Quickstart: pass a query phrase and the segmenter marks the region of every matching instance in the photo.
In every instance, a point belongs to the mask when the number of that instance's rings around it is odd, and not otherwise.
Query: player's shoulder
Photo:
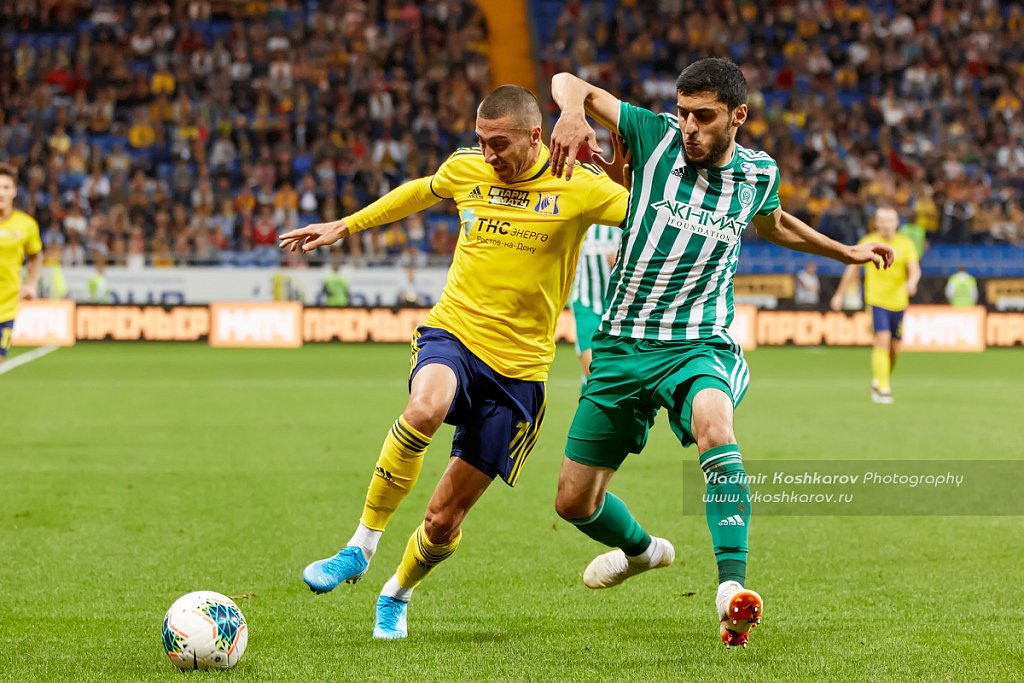
[[[450,154],[443,164],[449,166],[454,165],[473,166],[484,163],[484,158],[481,150],[477,147],[460,147]]]
[[[577,161],[575,163],[574,178],[576,173],[583,178],[587,178],[591,182],[602,179],[602,176],[607,179],[607,175],[601,167],[594,163]]]
[[[745,147],[737,143],[736,146],[736,154],[739,160],[741,169],[745,172],[749,170],[772,169],[777,169],[777,163],[774,158],[766,152]]]
[[[873,231],[870,231],[858,240],[858,244],[865,244],[873,242],[881,242],[883,241],[881,237],[878,233]]]
[[[776,161],[766,152],[746,148],[736,143],[734,169],[738,169],[739,173],[734,178],[752,184],[767,197],[771,195],[773,188],[778,186],[780,176]]]
[[[627,190],[620,184],[615,181],[599,166],[593,163],[586,163],[577,161],[571,182],[561,184],[561,192],[577,195],[581,198],[588,197],[592,200],[600,200],[600,198],[616,198],[620,195],[628,196]]]
[[[38,228],[38,224],[35,218],[29,214],[19,209],[15,209],[12,214],[12,219],[16,222],[26,226]]]
[[[26,232],[31,236],[34,233],[39,234],[39,227],[37,221],[29,214],[21,210],[15,209],[4,224],[6,226],[16,231],[16,235]]]
[[[453,151],[450,158],[472,155],[482,157],[483,155],[481,149],[477,146],[463,146],[465,147],[460,147]]]
[[[643,157],[652,151],[656,145],[668,135],[679,135],[679,124],[678,119],[674,114],[666,113],[657,113],[645,108],[621,101],[620,105],[618,125],[619,132],[629,142],[639,144],[639,148],[631,147],[635,160],[638,154]]]

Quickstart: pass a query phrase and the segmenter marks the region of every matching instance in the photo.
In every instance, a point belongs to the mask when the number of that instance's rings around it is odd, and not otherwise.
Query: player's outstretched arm
[[[431,190],[432,175],[405,183],[359,211],[351,215],[334,222],[313,224],[282,234],[279,238],[279,247],[293,252],[299,247],[307,253],[323,246],[328,246],[358,231],[400,220],[430,207],[442,199]]]
[[[891,267],[894,256],[892,248],[878,243],[868,243],[850,246],[836,241],[824,235],[794,216],[785,212],[780,207],[768,215],[756,215],[753,220],[757,233],[765,239],[781,246],[798,251],[828,257],[846,264],[861,264],[872,263],[879,268]]]
[[[562,111],[552,131],[550,148],[551,152],[550,168],[553,175],[560,177],[564,171],[567,180],[571,179],[578,151],[586,143],[597,156],[603,152],[597,142],[595,131],[585,118],[588,114],[612,132],[618,132],[619,100],[608,92],[566,72],[553,76],[551,86],[552,98]]]
[[[279,235],[279,247],[293,252],[301,246],[303,252],[308,252],[320,247],[331,245],[348,236],[350,231],[343,218],[334,222],[312,224]]]

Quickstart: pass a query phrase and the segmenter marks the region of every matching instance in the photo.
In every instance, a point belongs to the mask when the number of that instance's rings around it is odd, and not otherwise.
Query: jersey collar
[[[548,147],[542,143],[541,149],[536,162],[522,174],[515,179],[505,184],[510,185],[532,181],[538,178],[547,171],[550,163],[550,153]]]

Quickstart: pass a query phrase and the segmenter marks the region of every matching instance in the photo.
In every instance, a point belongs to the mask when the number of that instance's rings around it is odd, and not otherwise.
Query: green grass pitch
[[[404,403],[408,352],[404,345],[309,347],[293,351],[218,350],[199,345],[85,344],[48,355],[0,377],[0,681],[182,681],[161,649],[160,622],[170,602],[186,592],[209,588],[236,597],[250,625],[249,649],[230,680],[531,680],[535,681],[658,680],[1020,680],[1024,673],[1020,620],[1024,519],[1017,517],[757,517],[753,518],[748,583],[766,598],[765,624],[752,635],[750,650],[727,652],[721,645],[711,600],[717,579],[704,518],[683,515],[681,471],[695,465],[696,451],[679,449],[662,417],[643,456],[629,459],[612,486],[649,530],[676,543],[677,564],[606,591],[587,591],[579,580],[584,566],[601,548],[555,516],[552,504],[564,440],[578,392],[578,370],[571,348],[560,347],[549,385],[549,411],[544,431],[515,491],[496,483],[468,518],[461,550],[422,585],[411,606],[409,641],[377,643],[370,638],[376,594],[393,569],[445,463],[451,427],[437,434],[420,481],[385,536],[366,580],[324,596],[312,595],[299,578],[304,564],[332,553],[346,541],[356,521],[379,444]],[[972,355],[906,354],[895,375],[896,404],[888,408],[868,402],[868,350],[764,349],[751,352],[752,386],[737,416],[737,434],[746,459],[1019,459],[1024,411],[1024,352],[1011,350]],[[1018,496],[1024,482],[1007,480]]]

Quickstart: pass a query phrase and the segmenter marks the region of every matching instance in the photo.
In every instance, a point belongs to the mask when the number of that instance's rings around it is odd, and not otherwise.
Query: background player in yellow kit
[[[455,200],[462,224],[455,255],[442,296],[414,337],[409,402],[385,439],[367,495],[360,523],[346,546],[333,557],[310,564],[302,576],[313,591],[322,593],[364,577],[381,535],[399,505],[416,482],[427,446],[443,421],[456,426],[449,465],[433,492],[423,523],[412,535],[397,571],[385,585],[378,600],[374,637],[391,639],[407,637],[407,605],[414,588],[436,565],[454,553],[459,544],[463,519],[496,475],[514,486],[538,437],[545,409],[545,382],[553,356],[555,324],[568,296],[584,236],[592,223],[618,225],[625,217],[628,193],[595,166],[583,164],[576,168],[584,183],[567,183],[549,172],[549,151],[541,140],[541,113],[535,95],[520,86],[502,86],[489,95],[478,108],[476,126],[479,148],[458,149],[432,176],[406,183],[367,207],[337,222],[313,225],[281,235],[281,247],[309,251],[334,242],[360,230],[398,220],[447,198]]]
[[[874,334],[873,338],[871,395],[874,402],[890,405],[893,401],[890,381],[901,347],[903,318],[910,298],[916,294],[921,273],[917,248],[910,238],[897,232],[899,217],[895,209],[888,207],[879,207],[874,216],[874,230],[863,237],[859,243],[880,242],[893,248],[894,263],[889,269],[865,268],[864,301],[871,311]],[[831,302],[832,310],[841,311],[843,293],[856,277],[861,266],[849,265],[845,270]]]
[[[41,273],[42,251],[38,224],[31,216],[14,208],[14,200],[17,194],[17,171],[9,165],[0,164],[0,365],[5,360],[12,342],[13,328],[19,300],[34,298]],[[28,257],[28,273],[23,285],[21,281],[22,266],[26,256]]]

